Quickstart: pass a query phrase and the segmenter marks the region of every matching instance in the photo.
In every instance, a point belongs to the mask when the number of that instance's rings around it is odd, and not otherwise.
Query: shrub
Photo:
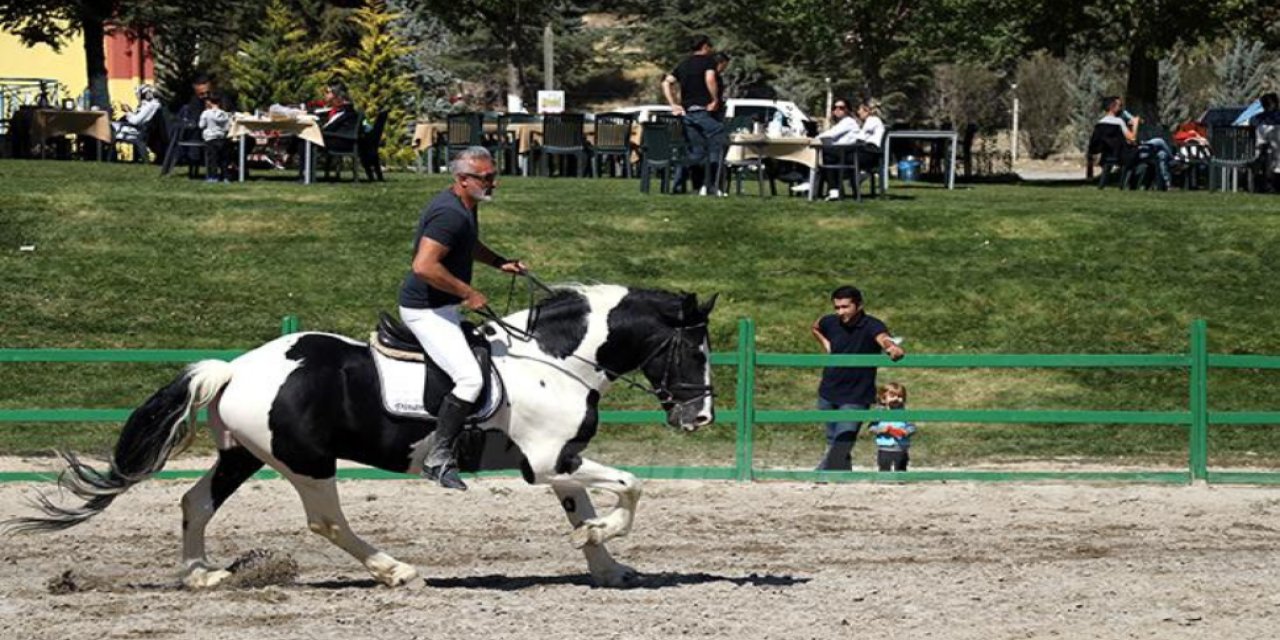
[[[1070,105],[1067,92],[1065,62],[1042,51],[1035,54],[1019,63],[1016,73],[1020,106],[1020,124],[1026,136],[1028,154],[1035,159],[1045,159],[1055,151],[1059,132],[1070,118]]]

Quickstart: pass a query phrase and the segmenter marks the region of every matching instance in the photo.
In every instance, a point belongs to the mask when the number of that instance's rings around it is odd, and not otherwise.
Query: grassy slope
[[[1125,193],[1081,187],[983,186],[949,192],[930,187],[894,189],[894,197],[863,203],[812,203],[786,197],[709,199],[639,194],[634,182],[507,179],[482,215],[485,241],[507,254],[525,257],[545,279],[611,282],[722,294],[712,329],[717,350],[733,348],[737,317],[754,317],[764,352],[811,352],[808,324],[827,309],[829,291],[839,283],[854,282],[867,294],[869,307],[918,353],[1143,353],[1184,351],[1191,319],[1208,319],[1212,352],[1280,353],[1275,300],[1280,204],[1276,198],[1200,193]],[[300,185],[274,178],[241,185],[213,185],[156,177],[153,167],[6,161],[0,165],[0,341],[3,347],[88,347],[249,348],[277,334],[280,315],[299,314],[305,327],[362,336],[378,310],[393,308],[418,209],[444,180],[397,174],[386,185]],[[914,408],[1069,408],[1178,409],[1186,402],[1185,376],[1149,372],[901,370],[885,375],[909,383]],[[976,459],[1063,455],[1177,463],[1185,446],[1179,429],[1155,427],[1002,427],[927,425],[915,455],[924,465],[967,464]],[[0,368],[0,407],[133,407],[177,368],[137,365],[5,365]],[[671,453],[676,440],[657,429],[615,428],[593,446],[630,463],[726,461],[731,428],[700,435],[703,453]],[[111,441],[114,426],[0,425],[0,451],[33,451],[59,444],[96,447]],[[1210,393],[1214,409],[1275,409],[1274,375],[1215,374]],[[765,464],[810,464],[820,452],[816,427],[765,427],[758,450]],[[761,408],[809,407],[817,371],[773,370],[760,374]],[[1260,463],[1280,458],[1269,428],[1214,429],[1215,456],[1254,453]],[[485,269],[479,279],[498,304],[505,300],[507,282]],[[649,406],[622,391],[610,397],[613,406]],[[726,371],[718,382],[729,390],[733,378]]]

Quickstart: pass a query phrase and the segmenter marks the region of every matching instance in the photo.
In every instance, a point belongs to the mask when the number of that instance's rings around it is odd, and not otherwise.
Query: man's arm
[[[820,318],[814,322],[811,328],[812,334],[822,347],[825,353],[831,353],[831,346],[829,340],[822,333],[819,325],[820,325],[821,318]]]
[[[662,81],[662,86],[663,92],[672,111],[676,115],[684,115],[684,110],[675,94],[675,87],[678,80],[671,74],[667,74]]]
[[[527,267],[522,261],[509,259],[499,255],[481,241],[478,241],[473,252],[473,261],[483,263],[505,272],[517,274],[522,274],[527,271]]]
[[[708,69],[704,75],[704,80],[710,96],[712,97],[711,103],[707,105],[707,110],[713,112],[717,111],[720,106],[720,97],[718,84],[715,69]]]
[[[894,361],[900,360],[905,355],[905,351],[895,342],[887,332],[882,332],[875,337],[876,341],[889,357]]]
[[[450,247],[424,236],[420,241],[412,263],[412,270],[415,276],[435,288],[455,295],[463,299],[463,306],[474,311],[487,305],[487,298],[481,293],[455,277],[440,261],[449,253]]]

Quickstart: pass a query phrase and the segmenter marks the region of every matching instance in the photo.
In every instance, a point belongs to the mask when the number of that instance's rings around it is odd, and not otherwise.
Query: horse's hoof
[[[377,581],[389,587],[398,587],[408,585],[419,578],[418,570],[411,565],[397,561],[384,554],[378,554],[368,562],[367,566]]]
[[[406,564],[400,564],[392,573],[384,583],[390,587],[412,586],[415,581],[420,583],[424,582],[420,579],[418,572],[413,566]]]
[[[184,586],[190,589],[204,589],[213,588],[232,575],[229,571],[221,569],[212,570],[198,567],[191,570],[187,574],[183,579]]]

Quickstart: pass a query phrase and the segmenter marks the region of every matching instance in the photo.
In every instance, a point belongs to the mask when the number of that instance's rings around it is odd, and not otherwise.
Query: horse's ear
[[[719,294],[715,293],[708,299],[699,306],[699,313],[704,317],[709,317],[709,316],[713,309],[717,300]]]
[[[681,299],[681,307],[679,320],[678,324],[682,326],[696,317],[699,311],[698,306],[697,297],[695,293],[684,293]]]

